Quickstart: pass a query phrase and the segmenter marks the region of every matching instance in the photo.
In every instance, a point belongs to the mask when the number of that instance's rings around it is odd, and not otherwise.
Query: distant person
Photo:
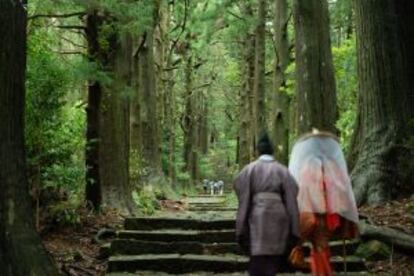
[[[215,181],[213,187],[213,192],[214,190],[213,194],[216,195],[218,194],[219,190],[219,182]]]
[[[203,188],[204,194],[207,194],[209,190],[209,181],[206,179],[204,179],[203,182]]]
[[[218,183],[218,193],[219,195],[223,195],[224,191],[224,182],[221,180],[219,180]]]
[[[294,145],[289,165],[289,169],[299,185],[299,193],[298,198],[300,214],[300,231],[302,240],[310,241],[312,245],[311,256],[311,265],[312,275],[325,276],[333,275],[330,261],[329,240],[332,235],[348,239],[355,238],[358,234],[357,226],[358,220],[358,213],[345,160],[336,136],[330,133],[315,131],[312,133],[304,135]]]
[[[236,238],[241,247],[250,254],[249,275],[254,276],[274,276],[285,265],[286,255],[290,253],[290,246],[299,240],[299,214],[297,202],[298,186],[286,167],[274,160],[273,155],[274,150],[267,134],[262,134],[257,146],[259,159],[244,167],[235,180],[234,188],[239,201],[236,220]]]
[[[214,195],[214,188],[215,182],[214,181],[210,181],[209,184],[209,189],[210,195]]]

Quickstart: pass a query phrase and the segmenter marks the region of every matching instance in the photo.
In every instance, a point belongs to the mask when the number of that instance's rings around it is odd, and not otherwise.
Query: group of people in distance
[[[301,269],[311,269],[312,275],[323,276],[333,275],[330,259],[329,239],[334,235],[345,240],[358,237],[358,212],[344,156],[341,150],[337,137],[331,133],[314,130],[312,133],[305,134],[297,140],[293,147],[288,168],[273,159],[273,147],[267,134],[263,134],[257,143],[258,159],[244,167],[235,179],[234,188],[239,201],[236,222],[236,237],[239,244],[250,255],[249,275],[256,276],[273,276],[285,266],[290,264]],[[309,263],[304,261],[302,245],[306,240],[312,245]]]
[[[224,183],[222,180],[216,181],[211,181],[207,179],[204,179],[202,183],[203,185],[203,190],[205,194],[218,195],[223,195],[224,191]]]

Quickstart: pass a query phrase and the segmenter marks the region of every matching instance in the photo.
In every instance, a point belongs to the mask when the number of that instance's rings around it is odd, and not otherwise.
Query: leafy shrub
[[[85,114],[80,103],[71,97],[68,92],[75,89],[75,80],[71,71],[66,64],[62,63],[61,58],[49,50],[49,44],[53,43],[50,34],[45,31],[38,31],[29,37],[28,46],[28,59],[26,105],[26,138],[29,179],[33,186],[37,186],[37,192],[47,187],[64,187],[67,191],[78,193],[83,190],[84,166],[83,156],[84,144]]]

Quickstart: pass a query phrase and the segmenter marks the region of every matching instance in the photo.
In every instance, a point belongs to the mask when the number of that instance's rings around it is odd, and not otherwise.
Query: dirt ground
[[[375,207],[364,207],[360,208],[360,213],[368,217],[375,225],[393,228],[411,235],[414,235],[414,221],[413,217],[414,211],[414,198],[408,199],[408,198],[390,202],[384,205]],[[392,250],[392,254],[389,260],[386,260],[374,262],[368,262],[367,264],[371,271],[376,275],[398,275],[405,276],[414,275],[414,256],[409,256],[400,254]]]
[[[100,246],[94,239],[95,235],[100,229],[107,228],[116,229],[122,227],[123,218],[115,212],[108,212],[98,215],[89,213],[85,210],[80,210],[81,223],[77,226],[52,228],[41,234],[45,246],[53,257],[59,269],[63,275],[78,276],[82,276],[103,275],[106,268],[106,260],[100,253]],[[413,200],[403,199],[402,200],[394,201],[382,206],[376,207],[364,207],[360,209],[361,214],[367,216],[377,225],[391,227],[412,235],[414,235],[414,220],[412,219],[413,207]],[[414,256],[408,256],[400,254],[394,251],[389,260],[378,261],[374,262],[368,262],[368,266],[371,272],[375,275],[398,275],[405,276],[414,275]],[[180,202],[167,201],[160,204],[169,213],[184,213],[185,206]]]
[[[85,210],[80,210],[81,221],[80,225],[68,227],[58,227],[41,234],[45,246],[52,256],[62,275],[81,276],[104,275],[106,268],[106,258],[100,254],[100,245],[94,239],[97,232],[102,228],[115,229],[122,227],[123,218],[115,212],[107,212],[99,215],[88,212]]]

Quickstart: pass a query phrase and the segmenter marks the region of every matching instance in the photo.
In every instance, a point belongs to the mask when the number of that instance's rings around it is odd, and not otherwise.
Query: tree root
[[[414,255],[414,236],[405,233],[388,227],[381,227],[372,225],[364,221],[360,221],[358,225],[362,239],[375,239],[384,242],[398,250],[407,254]]]

